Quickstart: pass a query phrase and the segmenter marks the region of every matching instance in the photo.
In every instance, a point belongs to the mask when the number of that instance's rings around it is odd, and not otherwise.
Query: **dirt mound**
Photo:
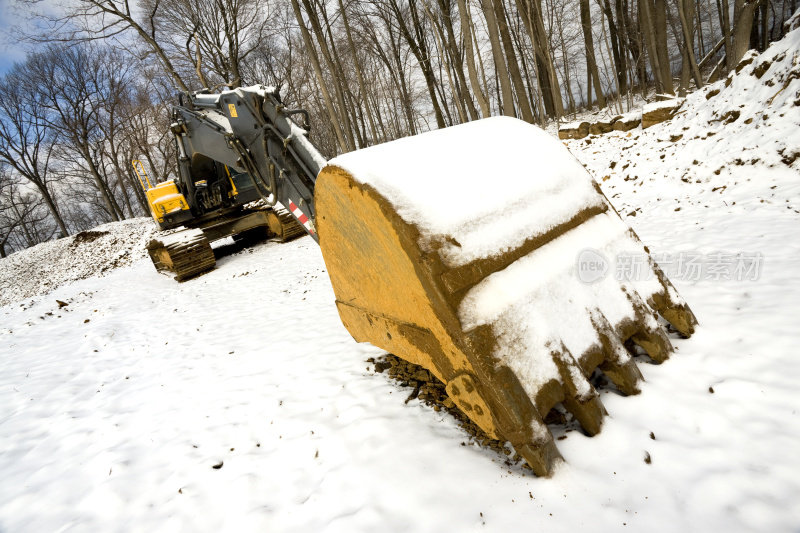
[[[128,265],[147,257],[145,245],[157,230],[151,218],[138,218],[103,225],[88,231],[81,232],[73,236],[44,243],[12,254],[0,261],[0,306],[28,298],[46,294],[66,283],[104,274],[114,269]]]

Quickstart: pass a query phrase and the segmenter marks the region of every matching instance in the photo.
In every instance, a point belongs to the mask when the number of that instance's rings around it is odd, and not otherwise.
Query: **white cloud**
[[[50,16],[64,11],[62,5],[55,0],[43,0],[31,6],[17,0],[0,0],[0,74],[5,72],[16,62],[23,61],[27,52],[36,47],[36,45],[22,40],[20,35],[42,35],[45,31],[46,24],[36,14],[44,14]]]

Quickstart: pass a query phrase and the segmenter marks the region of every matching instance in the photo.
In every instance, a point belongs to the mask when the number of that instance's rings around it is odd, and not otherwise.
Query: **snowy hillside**
[[[66,241],[24,251],[0,262],[0,454],[0,531],[614,531],[796,531],[800,520],[800,457],[795,451],[800,435],[800,360],[795,353],[800,337],[800,238],[800,30],[796,30],[730,78],[689,96],[675,119],[652,127],[565,142],[571,151],[593,173],[607,196],[650,249],[701,322],[692,339],[672,338],[677,353],[663,365],[639,364],[646,381],[639,396],[622,397],[606,389],[601,400],[609,412],[602,433],[590,439],[568,423],[552,427],[566,462],[551,479],[539,479],[495,449],[479,445],[446,410],[432,409],[382,372],[381,350],[354,342],[340,323],[319,247],[308,237],[287,244],[265,243],[237,253],[221,253],[216,270],[181,285],[154,270],[143,250],[149,225],[140,220],[96,229],[130,237],[81,243],[104,256],[106,269],[77,272],[69,261],[76,246]],[[610,275],[628,275],[636,264],[616,258]],[[30,279],[38,267],[47,268],[45,280],[28,290]]]

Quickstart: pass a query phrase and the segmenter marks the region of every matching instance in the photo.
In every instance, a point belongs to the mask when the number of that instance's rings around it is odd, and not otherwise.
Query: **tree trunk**
[[[694,80],[697,88],[699,89],[703,87],[702,77],[698,66],[694,49],[694,28],[693,26],[695,5],[693,0],[677,0],[684,40],[686,53]]]
[[[732,42],[732,55],[729,64],[729,68],[734,68],[738,63],[749,48],[751,31],[753,24],[754,13],[758,4],[758,0],[735,0],[734,17],[735,25],[733,29]]]
[[[120,214],[121,210],[106,182],[100,174],[99,170],[87,147],[85,145],[81,147],[82,149],[82,155],[89,168],[90,173],[92,176],[96,187],[100,193],[104,203],[113,221],[121,221]]]
[[[350,123],[348,110],[344,94],[344,90],[342,85],[343,81],[327,43],[318,17],[316,13],[308,0],[302,0],[313,32],[316,37],[318,44],[331,76],[339,109],[338,115],[347,145],[348,151],[356,148]]]
[[[618,81],[618,95],[627,92],[627,70],[625,50],[623,44],[623,36],[617,27],[622,25],[621,16],[617,15],[618,19],[615,22],[610,3],[610,0],[602,0],[601,7],[608,25],[608,32],[611,42],[611,49],[615,67],[615,76]],[[617,0],[615,8],[620,5]]]
[[[372,113],[371,106],[369,101],[361,67],[357,52],[352,36],[347,14],[342,0],[338,0],[341,14],[344,26],[348,44],[350,47],[353,58],[353,62],[356,73],[360,91],[364,100],[365,114],[367,115],[373,142],[377,141],[379,137]]]
[[[663,71],[661,68],[659,55],[657,52],[657,42],[655,36],[655,26],[653,20],[653,9],[651,4],[651,0],[638,0],[639,10],[639,25],[642,33],[655,80],[656,88],[656,92],[665,92],[666,90],[664,81],[662,79]]]
[[[444,0],[438,0],[439,6],[443,16],[446,12],[446,19],[442,22],[446,33],[446,47],[452,60],[452,67],[457,79],[457,84],[460,88],[461,97],[467,108],[471,121],[479,118],[478,112],[468,90],[463,65],[464,58],[458,46],[453,27],[451,16],[451,4],[446,4]]]
[[[61,236],[65,237],[69,234],[64,221],[61,215],[49,190],[42,184],[34,182],[34,183],[45,202],[50,212],[59,228]]]
[[[499,37],[498,24],[492,0],[481,0],[482,10],[487,23],[487,29],[493,58],[495,66],[495,71],[500,90],[500,96],[502,111],[505,116],[515,117],[513,92]]]
[[[696,25],[698,32],[698,37],[699,53],[700,57],[705,57],[705,46],[703,30],[701,17],[701,13],[698,5],[700,0],[695,0],[693,3],[693,10],[695,14],[696,18]]]
[[[563,104],[557,76],[552,58],[552,52],[543,23],[540,0],[516,0],[531,41],[533,45],[536,62],[537,75],[545,109],[548,116],[559,118],[563,115]]]
[[[527,91],[519,67],[519,62],[515,53],[506,16],[505,7],[502,0],[493,0],[498,27],[501,40],[505,54],[509,74],[516,93],[516,98],[523,120],[530,123],[534,123],[534,117],[530,102],[527,97]]]
[[[667,23],[666,0],[655,0],[653,14],[654,24],[654,34],[656,42],[656,50],[662,74],[662,81],[665,93],[674,94],[674,91],[668,45],[667,36]]]
[[[436,81],[431,64],[427,47],[423,38],[416,38],[422,34],[422,30],[419,19],[414,0],[410,0],[409,5],[409,9],[411,16],[411,20],[415,33],[413,36],[396,1],[397,0],[390,0],[396,16],[396,22],[402,35],[408,44],[412,52],[419,64],[426,84],[433,108],[438,127],[441,128],[447,127],[444,118],[436,93]]]
[[[326,109],[337,139],[337,143],[341,152],[348,152],[348,147],[330,95],[327,89],[317,53],[315,49],[309,32],[304,23],[298,0],[291,0],[294,13],[299,26],[304,43],[308,52],[308,56],[311,62],[322,93]]]
[[[718,8],[724,42],[725,56],[725,71],[726,73],[732,69],[735,65],[731,58],[733,57],[733,48],[731,36],[729,5],[728,0],[721,0],[721,8],[718,3]]]
[[[487,99],[480,85],[476,66],[474,60],[474,56],[471,29],[471,18],[466,4],[466,0],[457,0],[460,17],[462,37],[464,43],[465,53],[465,58],[467,65],[468,74],[472,91],[476,98],[481,111],[481,115],[485,118],[491,115],[489,104]]]
[[[453,65],[453,57],[446,48],[447,48],[445,31],[438,19],[431,11],[427,5],[424,5],[424,12],[434,29],[434,41],[441,60],[444,64],[444,69],[451,92],[455,96],[454,100],[456,109],[459,115],[460,123],[468,122],[470,119],[468,115],[461,87],[456,80],[453,79],[453,72],[455,69]],[[439,94],[442,99],[446,104],[446,99],[440,90]],[[440,78],[442,68],[440,66]],[[449,115],[449,108],[445,106],[448,111]]]
[[[594,52],[594,48],[589,0],[580,0],[580,14],[585,46],[587,66],[590,78],[589,83],[590,90],[593,81],[598,104],[600,108],[606,107],[606,100],[603,92]],[[588,104],[591,108],[592,101],[590,96]]]

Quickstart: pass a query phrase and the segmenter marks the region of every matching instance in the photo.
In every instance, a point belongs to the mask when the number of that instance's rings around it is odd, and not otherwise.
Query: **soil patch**
[[[92,242],[101,237],[110,233],[107,231],[90,231],[81,232],[74,235],[72,245],[76,246],[80,244]]]

